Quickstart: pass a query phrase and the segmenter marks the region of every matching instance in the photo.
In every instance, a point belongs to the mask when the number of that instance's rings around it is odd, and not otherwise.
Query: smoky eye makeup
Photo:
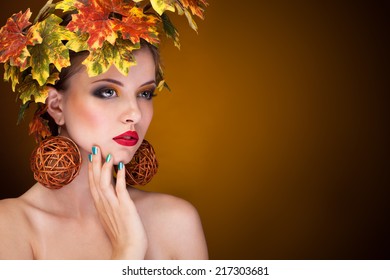
[[[100,87],[92,91],[92,95],[98,98],[104,99],[111,98],[119,96],[118,92],[115,88],[104,86],[105,87]]]
[[[147,100],[151,100],[152,98],[156,96],[155,91],[155,87],[152,88],[139,91],[139,94],[138,92],[137,97],[143,98]]]

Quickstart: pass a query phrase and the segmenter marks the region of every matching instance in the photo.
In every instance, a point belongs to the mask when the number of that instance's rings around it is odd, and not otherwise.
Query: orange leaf
[[[43,139],[44,139],[49,136],[51,136],[51,133],[48,126],[48,121],[43,119],[41,115],[45,113],[47,109],[47,105],[44,105],[38,109],[35,113],[33,118],[29,124],[29,135],[34,134],[34,135],[36,142],[38,142]]]
[[[130,11],[128,16],[124,17],[121,23],[117,25],[118,31],[121,31],[123,39],[128,39],[132,41],[132,43],[136,44],[140,42],[140,37],[152,44],[156,44],[159,43],[157,28],[156,27],[157,17],[153,16],[145,15],[141,9],[137,7],[133,7]]]
[[[157,18],[153,16],[144,15],[142,9],[136,7],[134,1],[114,0],[91,0],[86,3],[76,2],[75,5],[78,10],[78,14],[72,15],[72,20],[67,27],[70,31],[83,33],[87,33],[89,37],[87,41],[88,45],[91,50],[102,48],[105,41],[109,42],[111,45],[115,45],[116,40],[122,33],[122,38],[131,40],[135,44],[139,42],[141,37],[153,44],[158,42],[157,33],[155,25]]]
[[[13,66],[26,67],[26,61],[30,54],[27,49],[27,45],[33,45],[42,41],[42,39],[34,30],[28,29],[31,25],[29,21],[31,14],[29,9],[24,13],[20,12],[14,15],[8,19],[6,25],[0,29],[0,63],[3,63],[11,59],[11,65]]]
[[[88,33],[89,37],[87,42],[90,48],[93,49],[101,48],[104,41],[107,41],[114,45],[117,35],[113,28],[113,23],[109,17],[111,11],[102,6],[96,1],[89,1],[85,4],[80,2],[76,2],[75,5],[78,10],[78,14],[72,15],[72,20],[67,27],[71,31],[75,32]]]
[[[206,0],[179,0],[186,10],[188,7],[191,11],[193,15],[197,15],[199,18],[203,19],[204,17],[203,13],[206,6],[208,6],[208,4]]]

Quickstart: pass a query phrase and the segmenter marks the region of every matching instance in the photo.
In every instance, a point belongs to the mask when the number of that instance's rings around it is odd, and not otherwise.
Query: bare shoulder
[[[16,224],[18,219],[22,219],[25,217],[25,213],[24,208],[25,210],[25,205],[24,201],[19,198],[9,198],[11,199],[6,199],[0,200],[0,223],[8,223],[11,225]],[[5,231],[1,230],[1,233]]]
[[[31,259],[33,256],[29,240],[30,231],[29,228],[29,222],[27,214],[27,205],[21,198],[8,199],[0,200],[0,259]]]
[[[170,258],[177,259],[208,259],[207,248],[200,217],[196,209],[192,204],[185,200],[171,195],[151,192],[146,192],[135,189],[131,189],[130,194],[137,208],[147,230],[149,235],[155,240],[166,246],[165,250],[171,252]]]
[[[192,215],[197,214],[195,207],[187,201],[183,199],[171,195],[160,193],[152,192],[148,192],[132,188],[129,191],[130,195],[135,203],[139,207],[143,210],[154,214],[157,212],[162,215],[182,214],[183,215]]]

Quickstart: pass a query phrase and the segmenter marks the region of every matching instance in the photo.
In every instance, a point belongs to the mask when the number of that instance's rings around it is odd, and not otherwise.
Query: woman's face
[[[153,112],[153,104],[151,98],[156,87],[155,74],[155,64],[152,53],[146,48],[134,52],[137,64],[131,67],[128,76],[122,75],[113,65],[106,73],[93,77],[89,77],[84,68],[69,79],[69,85],[63,96],[62,107],[64,124],[60,133],[69,137],[75,141],[79,147],[83,157],[90,153],[93,145],[99,146],[104,157],[110,153],[113,157],[115,165],[121,162],[128,163],[142,142],[152,118]]]

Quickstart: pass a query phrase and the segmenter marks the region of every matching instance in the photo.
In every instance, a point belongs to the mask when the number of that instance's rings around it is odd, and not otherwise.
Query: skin
[[[69,79],[69,87],[63,93],[51,88],[47,101],[49,113],[61,128],[61,134],[74,140],[79,147],[83,160],[79,175],[68,185],[58,190],[50,190],[37,183],[19,198],[0,200],[0,259],[208,259],[207,249],[202,227],[198,214],[194,207],[184,200],[168,195],[141,191],[133,188],[126,188],[125,182],[124,169],[119,171],[115,181],[112,175],[113,165],[130,161],[143,139],[153,116],[153,104],[149,97],[155,86],[155,66],[151,53],[146,48],[135,52],[137,65],[131,68],[128,76],[123,76],[113,66],[104,74],[90,78],[84,68]],[[136,146],[130,147],[120,145],[111,139],[129,130],[136,130],[139,136],[139,141]],[[92,156],[92,161],[87,160],[93,146],[97,148],[97,153]],[[111,154],[111,159],[106,163],[107,154]]]

